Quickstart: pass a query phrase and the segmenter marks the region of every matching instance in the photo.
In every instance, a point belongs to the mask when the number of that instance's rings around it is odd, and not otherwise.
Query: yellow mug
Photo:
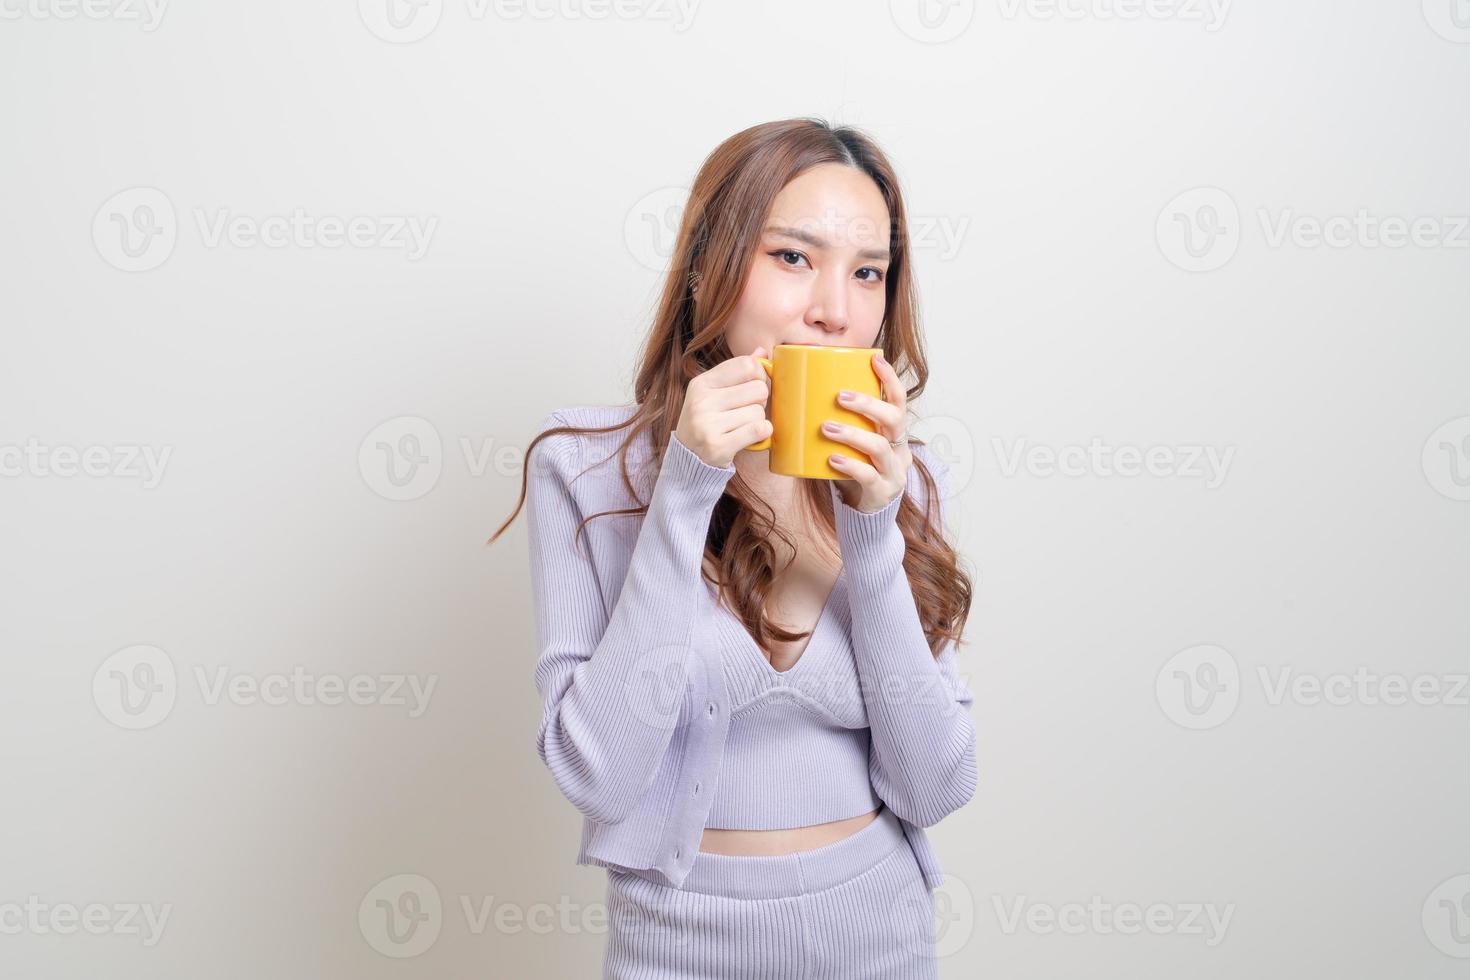
[[[872,355],[882,352],[880,348],[868,348],[791,344],[777,344],[770,358],[758,358],[772,380],[767,414],[773,426],[773,434],[745,448],[752,450],[770,450],[769,469],[772,473],[816,479],[851,479],[830,465],[827,457],[834,452],[869,463],[871,458],[853,446],[824,436],[820,426],[828,420],[875,432],[878,426],[868,416],[840,405],[836,394],[844,389],[881,398],[881,383],[872,365]]]

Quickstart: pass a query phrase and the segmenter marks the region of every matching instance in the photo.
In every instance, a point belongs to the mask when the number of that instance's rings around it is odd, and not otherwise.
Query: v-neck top
[[[788,671],[776,671],[701,573],[712,514],[736,468],[710,466],[670,432],[658,457],[646,432],[628,448],[626,480],[619,450],[628,428],[605,432],[558,432],[540,440],[528,458],[527,524],[538,652],[533,676],[543,705],[535,746],[559,790],[584,816],[577,863],[646,871],[673,887],[682,887],[707,826],[761,829],[809,825],[858,815],[882,804],[897,816],[931,890],[944,878],[924,830],[972,799],[977,783],[971,689],[960,676],[954,641],[930,651],[903,563],[906,544],[896,516],[905,496],[925,514],[928,503],[916,463],[922,462],[937,483],[936,514],[943,529],[948,467],[928,446],[915,441],[905,493],[874,513],[851,509],[829,481],[842,568],[802,655]],[[547,415],[539,431],[557,427],[601,428],[629,421],[637,406],[572,406]],[[597,515],[647,505],[646,513]]]
[[[801,653],[792,667],[778,672],[734,613],[722,604],[712,612],[724,633],[726,685],[731,707],[723,759],[705,826],[722,829],[765,830],[792,828],[850,818],[876,810],[882,804],[869,777],[870,727],[860,707],[859,680],[850,644],[845,568],[836,578]],[[711,605],[719,603],[712,586],[705,595]]]

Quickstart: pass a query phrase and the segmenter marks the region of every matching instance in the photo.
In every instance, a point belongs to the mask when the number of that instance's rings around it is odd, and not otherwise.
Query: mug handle
[[[769,436],[745,448],[749,450],[757,451],[769,449],[772,443],[772,437]],[[773,362],[770,358],[762,357],[756,357],[770,378],[774,379],[774,367]],[[772,389],[772,397],[774,397],[774,392]],[[772,402],[768,401],[768,407]]]

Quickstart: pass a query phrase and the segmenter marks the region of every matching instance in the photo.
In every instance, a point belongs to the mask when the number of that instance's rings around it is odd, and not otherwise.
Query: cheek
[[[738,309],[749,322],[782,325],[803,314],[807,301],[806,293],[797,276],[757,263],[748,276]]]
[[[850,324],[855,335],[853,346],[875,346],[874,342],[881,329],[886,309],[886,296],[881,290],[867,290],[865,295],[854,301],[852,318]]]

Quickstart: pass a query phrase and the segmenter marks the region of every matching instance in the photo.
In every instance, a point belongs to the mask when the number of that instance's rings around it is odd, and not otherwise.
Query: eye
[[[800,260],[806,260],[806,256],[799,251],[791,249],[780,249],[768,252],[768,255],[782,259],[782,264],[788,267],[799,267],[783,260],[788,256],[794,256]],[[886,274],[883,270],[876,267],[868,266],[858,270],[858,273],[869,272],[873,275],[867,278],[860,278],[860,281],[874,284],[883,282],[886,278]]]
[[[790,249],[780,249],[767,253],[775,257],[796,256],[801,259],[805,259],[804,254],[798,251]],[[789,266],[789,263],[782,262]]]

